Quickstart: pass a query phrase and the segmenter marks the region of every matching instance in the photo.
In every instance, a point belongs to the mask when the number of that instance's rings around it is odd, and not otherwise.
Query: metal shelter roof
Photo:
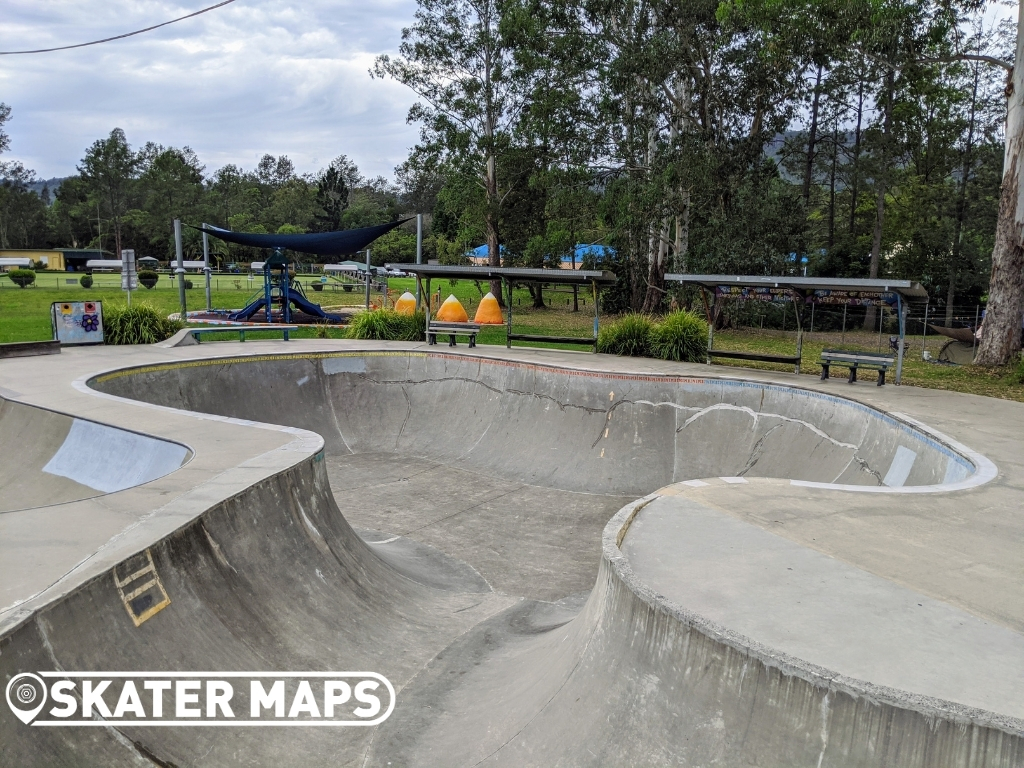
[[[925,300],[928,296],[927,292],[920,283],[907,280],[788,276],[693,275],[689,274],[665,274],[665,281],[699,285],[708,288],[713,288],[719,285],[729,285],[747,287],[760,287],[791,288],[799,291],[832,290],[899,293],[903,298]]]
[[[417,264],[389,264],[384,265],[389,269],[398,269],[425,278],[438,278],[479,280],[504,279],[511,281],[587,285],[593,282],[599,285],[609,285],[615,283],[617,278],[612,272],[596,270],[547,269],[480,266],[464,266]]]

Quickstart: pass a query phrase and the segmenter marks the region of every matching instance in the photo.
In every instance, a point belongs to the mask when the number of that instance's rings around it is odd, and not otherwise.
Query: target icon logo
[[[22,673],[12,678],[8,683],[6,689],[6,699],[11,710],[23,723],[27,724],[34,719],[46,704],[47,696],[47,686],[41,678],[31,673]]]

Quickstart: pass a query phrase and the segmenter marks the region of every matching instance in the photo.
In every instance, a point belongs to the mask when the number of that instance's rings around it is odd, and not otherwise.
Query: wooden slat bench
[[[476,337],[480,330],[481,325],[472,323],[464,323],[431,321],[428,325],[427,339],[428,345],[436,345],[438,335],[449,335],[449,346],[456,347],[456,336],[464,335],[469,337],[469,347],[473,349],[476,345]]]
[[[836,365],[849,368],[848,382],[852,384],[857,381],[857,368],[875,369],[879,371],[878,376],[877,386],[884,386],[886,372],[894,363],[894,356],[884,353],[877,353],[827,349],[822,351],[820,363],[822,367],[821,380],[828,380],[830,365]]]

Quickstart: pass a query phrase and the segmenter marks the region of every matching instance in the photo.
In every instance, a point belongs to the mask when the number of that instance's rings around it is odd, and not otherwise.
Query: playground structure
[[[340,323],[344,319],[339,315],[325,312],[320,306],[309,301],[300,283],[292,279],[291,266],[282,249],[275,249],[273,253],[262,265],[264,283],[262,291],[242,309],[229,315],[229,319],[235,321],[249,321],[260,312],[264,312],[266,324],[274,322],[273,309],[275,305],[280,307],[280,321],[286,324],[294,321],[291,310],[293,306],[300,312],[317,320],[335,323]]]
[[[307,315],[313,322],[322,321],[340,323],[344,318],[340,315],[326,312],[319,306],[308,299],[300,283],[291,278],[290,261],[285,254],[286,250],[321,256],[334,257],[358,252],[378,238],[406,221],[400,220],[381,225],[356,229],[322,233],[300,234],[259,234],[235,232],[205,225],[198,228],[205,236],[212,235],[225,241],[249,247],[271,249],[273,254],[262,263],[264,286],[243,309],[228,315],[229,321],[248,322],[262,310],[266,323],[274,322],[274,307],[279,306],[278,318],[285,324],[302,319],[301,315]],[[369,309],[371,288],[370,280],[369,254],[367,250],[366,302]],[[291,314],[293,306],[300,315],[296,317]],[[387,292],[385,288],[382,304],[386,301]]]

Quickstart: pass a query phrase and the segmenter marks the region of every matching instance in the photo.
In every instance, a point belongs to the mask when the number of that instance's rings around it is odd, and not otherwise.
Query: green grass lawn
[[[93,288],[83,289],[74,276],[63,273],[39,273],[35,286],[21,289],[0,277],[0,342],[51,339],[50,307],[53,302],[95,300],[108,306],[125,304],[118,274],[96,274]],[[972,366],[946,366],[922,361],[924,347],[935,357],[945,339],[930,335],[926,341],[919,336],[907,338],[909,346],[904,365],[903,383],[914,385],[1024,401],[1024,388],[1014,367],[994,370]],[[593,307],[590,296],[580,291],[580,312],[571,312],[571,291],[544,291],[549,307],[534,310],[528,290],[518,288],[514,294],[513,316],[515,333],[542,335],[590,337],[593,331]],[[795,333],[771,330],[743,329],[715,332],[715,348],[788,354],[795,352]],[[820,375],[817,363],[822,349],[836,347],[874,351],[878,348],[878,334],[850,330],[842,338],[838,332],[805,334],[801,366],[806,375]],[[211,302],[216,309],[240,309],[259,287],[259,280],[248,281],[245,274],[213,276]],[[132,301],[144,301],[164,315],[179,311],[177,286],[162,273],[155,289],[134,291]],[[452,293],[462,302],[471,318],[487,285],[464,280],[455,283],[434,280],[431,286],[436,301],[439,286],[441,301]],[[327,309],[363,305],[365,298],[361,285],[346,293],[335,280],[323,291],[306,290],[308,298]],[[192,275],[193,289],[186,291],[188,309],[197,311],[206,307],[202,275]],[[505,345],[507,336],[503,325],[482,328],[478,338],[480,344]],[[309,327],[292,334],[298,339],[321,335],[340,339],[344,330]],[[416,290],[413,278],[393,278],[388,283],[392,299],[404,292]],[[789,371],[792,367],[742,361],[729,361],[727,366]],[[522,346],[544,346],[588,351],[587,345],[531,344]],[[846,370],[835,366],[831,375],[846,378]],[[300,276],[300,282],[311,283],[319,278]],[[860,378],[869,379],[875,374],[866,371]],[[612,321],[611,317],[601,316],[602,324]],[[373,300],[379,302],[380,294],[373,294]]]
[[[923,361],[922,353],[926,348],[934,358],[947,339],[936,335],[906,337],[908,346],[904,361],[902,380],[904,384],[976,394],[1024,402],[1024,385],[1019,380],[1016,367],[990,369],[977,366],[942,365]],[[726,350],[753,351],[780,354],[794,354],[796,347],[795,333],[771,330],[740,329],[715,332],[714,348]],[[840,333],[805,333],[801,358],[802,372],[820,376],[819,360],[821,351],[826,348],[855,349],[878,352],[878,333],[848,331],[842,337]],[[729,366],[792,371],[792,367],[765,363],[729,360]],[[832,367],[830,377],[846,379],[848,372],[846,368]],[[865,371],[857,376],[863,380],[874,380],[874,372]],[[882,351],[887,351],[889,338],[887,334],[882,337]],[[894,370],[887,375],[887,381],[894,379]]]

